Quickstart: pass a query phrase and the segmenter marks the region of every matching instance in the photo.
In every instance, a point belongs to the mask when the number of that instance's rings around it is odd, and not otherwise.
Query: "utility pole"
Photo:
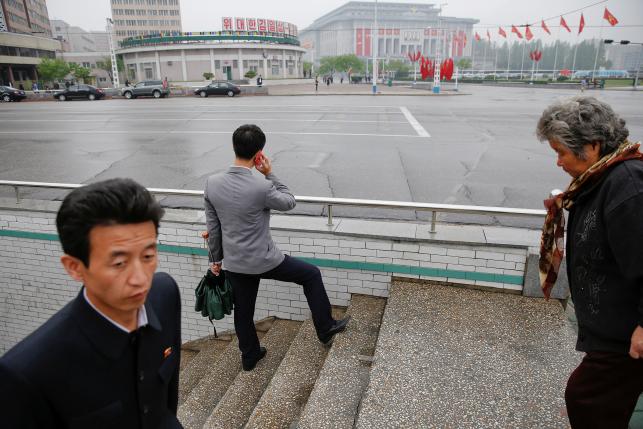
[[[115,51],[115,44],[113,30],[113,21],[111,18],[107,18],[107,23],[106,28],[108,35],[111,62],[112,68],[113,84],[114,88],[119,88],[120,86],[118,70],[118,66]]]
[[[441,35],[443,35],[444,32],[441,26],[440,18],[441,18],[442,7],[447,5],[447,3],[440,3],[440,8],[438,12],[438,22],[437,20],[439,48],[436,52],[434,67],[434,72],[433,93],[440,94],[440,66],[442,54],[443,46]]]
[[[377,18],[378,18],[377,4],[377,0],[375,0],[374,13],[374,28],[372,40],[373,46],[373,62],[372,69],[373,73],[372,86],[372,91],[373,95],[377,94],[377,79],[378,73],[377,54],[379,42],[379,35]]]

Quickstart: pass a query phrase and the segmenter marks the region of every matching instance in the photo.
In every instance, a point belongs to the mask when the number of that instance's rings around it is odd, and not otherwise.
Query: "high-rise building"
[[[114,22],[114,32],[117,42],[129,37],[151,34],[181,32],[182,30],[179,0],[111,0],[111,4],[112,18]]]
[[[46,3],[46,0],[0,0],[0,31],[6,31],[15,33],[36,34],[46,36],[51,36],[51,31]]]
[[[53,39],[45,0],[0,0],[0,85],[22,85],[29,90],[31,83],[38,80],[37,66],[43,58],[54,58],[56,51],[61,49],[60,42]]]

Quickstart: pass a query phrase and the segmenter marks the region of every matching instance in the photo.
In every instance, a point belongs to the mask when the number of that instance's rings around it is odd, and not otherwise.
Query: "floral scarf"
[[[562,208],[569,210],[573,206],[575,197],[585,188],[599,181],[609,168],[618,163],[631,159],[643,159],[643,155],[639,150],[640,143],[632,143],[627,140],[620,145],[616,151],[606,155],[600,159],[583,173],[572,181],[565,192],[544,201],[547,214],[542,230],[539,269],[541,287],[545,298],[549,299],[551,291],[556,281],[559,269],[564,253],[564,232],[565,220]]]

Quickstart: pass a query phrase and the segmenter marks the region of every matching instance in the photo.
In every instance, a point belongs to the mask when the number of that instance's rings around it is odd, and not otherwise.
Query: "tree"
[[[349,54],[349,55],[322,57],[320,61],[319,74],[327,74],[337,72],[348,72],[349,70],[353,73],[359,73],[363,71],[364,67],[364,63],[354,54]]]
[[[211,80],[214,76],[214,74],[210,72],[205,72],[202,74],[205,80]]]
[[[413,68],[406,62],[402,60],[390,60],[386,66],[386,70],[390,72],[394,72],[395,77],[406,77]]]
[[[472,65],[472,63],[470,59],[466,58],[462,58],[456,62],[457,67],[461,70],[470,69]]]
[[[249,71],[245,73],[244,77],[248,78],[249,79],[253,79],[256,75],[257,73],[253,70],[249,70]]]
[[[304,61],[303,64],[303,68],[304,74],[308,74],[311,72],[313,64],[310,62]]]
[[[70,67],[70,71],[76,79],[77,80],[82,80],[83,83],[86,83],[86,80],[90,77],[91,71],[90,69],[76,64],[71,64]]]
[[[104,59],[96,62],[96,66],[100,69],[105,70],[108,74],[112,84],[114,80],[112,72],[112,63],[110,57],[105,57]],[[117,56],[117,67],[119,74],[125,70],[124,62],[121,56]]]
[[[47,81],[53,81],[62,80],[70,71],[70,65],[61,59],[57,59],[43,58],[40,63],[37,67],[38,74],[42,80]]]

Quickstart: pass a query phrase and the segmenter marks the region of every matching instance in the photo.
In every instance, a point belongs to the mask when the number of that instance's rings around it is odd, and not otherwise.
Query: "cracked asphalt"
[[[204,99],[184,97],[161,99],[0,103],[0,179],[68,183],[85,183],[118,176],[132,177],[150,188],[202,189],[207,175],[226,170],[232,161],[231,133],[243,123],[256,123],[267,132],[266,154],[273,159],[273,170],[297,195],[530,208],[540,209],[550,189],[567,187],[569,177],[556,167],[554,152],[535,138],[535,125],[543,109],[557,98],[580,94],[575,90],[515,88],[495,88],[461,85],[461,96],[294,96],[245,97]],[[632,140],[640,140],[643,133],[642,95],[640,91],[588,91],[611,104],[627,121]],[[430,213],[382,209],[334,208],[334,215],[409,220],[429,220]],[[443,215],[441,220],[539,227],[540,220]],[[171,207],[202,207],[199,198],[165,198],[162,203]],[[399,108],[405,106],[431,137],[420,137]],[[62,191],[29,190],[24,197],[48,199],[60,198]],[[300,204],[293,212],[300,214],[321,214],[323,207]],[[14,196],[11,188],[0,189],[0,196]]]

